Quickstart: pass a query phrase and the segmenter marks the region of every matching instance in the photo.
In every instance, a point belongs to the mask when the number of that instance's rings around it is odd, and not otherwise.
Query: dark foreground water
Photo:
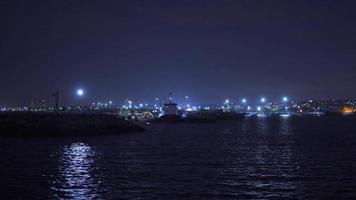
[[[329,199],[356,199],[356,117],[300,117],[280,118],[250,118],[238,121],[227,121],[210,124],[182,124],[150,125],[147,132],[120,135],[82,138],[47,138],[43,137],[29,138],[0,138],[0,199],[168,199]]]

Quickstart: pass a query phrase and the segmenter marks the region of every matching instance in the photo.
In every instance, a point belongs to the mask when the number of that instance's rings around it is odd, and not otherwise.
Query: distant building
[[[38,109],[38,98],[39,97],[35,96],[31,98],[30,107],[29,105],[30,110],[34,110]]]
[[[43,99],[40,101],[40,109],[43,110],[43,111],[48,109],[47,100]]]
[[[46,99],[44,99],[38,100],[40,99],[36,96],[32,97],[31,99],[30,106],[29,104],[28,110],[33,111],[44,111],[48,110],[48,104]]]
[[[54,110],[55,112],[59,112],[61,107],[60,106],[60,97],[58,89],[56,92],[51,95],[54,97]]]

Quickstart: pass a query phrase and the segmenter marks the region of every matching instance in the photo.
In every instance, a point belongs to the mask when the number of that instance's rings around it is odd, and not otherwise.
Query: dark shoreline
[[[107,114],[93,113],[36,113],[30,112],[22,113],[0,113],[0,136],[19,136],[23,137],[38,136],[81,136],[98,135],[119,134],[144,131],[144,128],[122,118]]]

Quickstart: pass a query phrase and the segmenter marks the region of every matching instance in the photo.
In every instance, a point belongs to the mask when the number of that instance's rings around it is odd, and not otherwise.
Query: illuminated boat
[[[182,120],[178,113],[178,109],[177,104],[172,101],[171,93],[169,93],[169,100],[168,102],[163,104],[162,107],[162,114],[158,119],[157,121],[159,122],[168,123],[172,123],[181,122]]]

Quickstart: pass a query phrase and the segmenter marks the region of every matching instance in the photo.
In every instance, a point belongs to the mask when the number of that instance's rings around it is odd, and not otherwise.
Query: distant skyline
[[[294,100],[315,99],[336,99],[356,98],[356,23],[355,1],[311,0],[290,1],[286,0],[257,1],[253,0],[239,1],[213,0],[125,1],[110,1],[68,0],[56,1],[36,0],[32,1],[16,0],[5,0],[0,3],[0,20],[1,24],[0,41],[0,106],[28,105],[32,96],[52,100],[51,94],[59,89],[64,104],[89,103],[95,101],[107,101],[122,102],[127,98],[137,101],[152,101],[157,97],[166,97],[170,91],[175,97],[183,99],[187,95],[192,97],[192,102],[203,103],[217,103],[229,98],[235,101],[245,98],[257,100],[263,96],[276,101],[285,95]],[[86,92],[81,98],[77,96],[78,87]]]

